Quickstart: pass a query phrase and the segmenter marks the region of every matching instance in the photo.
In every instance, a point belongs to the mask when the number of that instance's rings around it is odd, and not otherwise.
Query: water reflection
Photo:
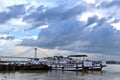
[[[50,70],[48,71],[26,71],[12,72],[6,72],[8,73],[2,72],[0,73],[1,77],[1,79],[0,80],[88,80],[86,79],[87,77],[85,76],[90,76],[90,74],[93,75],[100,75],[98,76],[102,75],[102,72],[97,72],[93,71],[95,72],[87,71],[83,72],[75,71],[60,71],[54,70]]]
[[[86,71],[82,72],[78,71],[62,71],[54,70],[38,71],[20,71],[14,72],[16,71],[10,72],[12,71],[8,72],[9,71],[5,72],[0,72],[0,80],[119,80],[120,78],[120,71],[115,69],[120,69],[120,65],[118,65],[113,67],[109,66],[104,70],[102,71]]]

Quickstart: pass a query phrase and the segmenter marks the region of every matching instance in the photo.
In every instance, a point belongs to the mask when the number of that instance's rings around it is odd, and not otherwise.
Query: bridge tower
[[[37,48],[35,48],[34,57],[35,58],[37,58]]]

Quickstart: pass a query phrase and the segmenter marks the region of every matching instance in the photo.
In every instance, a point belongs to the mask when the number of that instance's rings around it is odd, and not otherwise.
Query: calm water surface
[[[120,80],[120,65],[107,65],[107,67],[102,70],[104,71],[96,71],[90,72],[92,71],[84,72],[68,71],[58,71],[54,70],[48,71],[27,71],[11,72],[0,72],[0,80]]]

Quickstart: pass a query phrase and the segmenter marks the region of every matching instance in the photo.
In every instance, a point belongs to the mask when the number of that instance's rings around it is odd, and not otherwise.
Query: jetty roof
[[[87,57],[87,55],[70,55],[67,57]]]

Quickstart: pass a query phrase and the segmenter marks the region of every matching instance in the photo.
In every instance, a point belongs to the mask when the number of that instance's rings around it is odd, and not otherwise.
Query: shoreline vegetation
[[[106,61],[107,64],[120,64],[120,61],[110,60],[111,61]]]

